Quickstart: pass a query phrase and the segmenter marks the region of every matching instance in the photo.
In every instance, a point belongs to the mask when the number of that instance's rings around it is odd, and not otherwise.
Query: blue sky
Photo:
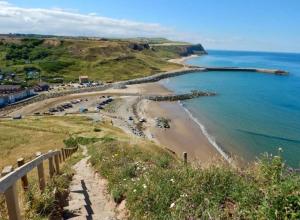
[[[207,48],[220,49],[275,51],[283,51],[300,52],[300,0],[294,0],[189,0],[185,1],[179,0],[88,0],[81,1],[70,0],[8,0],[3,3],[4,7],[0,5],[0,32],[19,32],[23,31],[56,34],[107,36],[123,37],[130,36],[148,36],[152,37],[159,36],[166,37],[176,40],[181,40],[201,43]],[[10,15],[17,15],[17,19]],[[40,13],[40,18],[35,14]],[[21,12],[22,16],[18,17]]]

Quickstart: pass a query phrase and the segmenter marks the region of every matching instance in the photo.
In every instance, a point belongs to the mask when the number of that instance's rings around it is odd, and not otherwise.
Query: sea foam
[[[230,163],[232,163],[232,160],[230,156],[224,152],[224,151],[217,143],[214,137],[208,133],[204,125],[195,117],[193,115],[184,105],[181,101],[178,101],[178,102],[180,105],[188,115],[200,128],[202,132],[206,137],[208,140],[215,148],[221,155],[224,159]]]

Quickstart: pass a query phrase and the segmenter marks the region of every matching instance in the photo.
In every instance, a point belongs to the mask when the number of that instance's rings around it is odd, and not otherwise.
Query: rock
[[[146,43],[131,43],[130,45],[129,43],[129,48],[134,50],[141,51],[145,49],[150,49],[150,45]]]
[[[155,119],[156,121],[156,126],[160,128],[170,128],[169,122],[172,120],[163,117],[159,117]]]

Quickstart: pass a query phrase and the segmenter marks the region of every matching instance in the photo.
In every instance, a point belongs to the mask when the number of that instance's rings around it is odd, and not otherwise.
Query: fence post
[[[59,161],[60,164],[62,162],[62,158],[61,151],[58,151]]]
[[[21,179],[23,189],[25,190],[23,191],[27,191],[28,189],[28,183],[27,174],[25,174]],[[20,167],[25,164],[25,162],[24,158],[19,158],[17,161],[18,167]]]
[[[59,172],[59,158],[60,152],[56,150],[57,152],[57,153],[54,157],[55,163],[55,167],[56,173],[58,176]]]
[[[65,161],[65,159],[64,148],[61,148],[61,153],[63,161]]]
[[[187,163],[187,152],[183,152],[183,159],[185,166]]]
[[[39,186],[41,191],[43,192],[45,188],[45,178],[44,171],[43,162],[41,162],[37,167],[38,174]],[[41,152],[37,152],[36,154],[36,158],[37,157],[41,156]]]
[[[9,220],[21,220],[20,210],[19,205],[18,199],[16,182],[10,186],[4,193],[7,207],[8,212]],[[6,166],[3,170],[1,176],[4,176],[8,174],[13,171],[13,167],[11,166]]]
[[[49,174],[50,178],[52,178],[54,174],[54,168],[53,157],[49,157],[48,162],[49,160]],[[48,152],[50,153],[53,151],[51,150]]]

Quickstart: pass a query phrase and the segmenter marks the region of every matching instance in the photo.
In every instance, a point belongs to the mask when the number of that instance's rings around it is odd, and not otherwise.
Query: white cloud
[[[27,33],[46,34],[61,35],[84,36],[120,37],[135,37],[139,36],[156,37],[160,36],[167,37],[171,37],[175,32],[173,29],[164,27],[159,24],[151,23],[145,23],[120,19],[116,19],[98,16],[97,14],[93,13],[85,15],[71,10],[66,10],[59,8],[46,9],[38,8],[23,8],[13,5],[12,5],[5,1],[0,1],[0,33]]]

